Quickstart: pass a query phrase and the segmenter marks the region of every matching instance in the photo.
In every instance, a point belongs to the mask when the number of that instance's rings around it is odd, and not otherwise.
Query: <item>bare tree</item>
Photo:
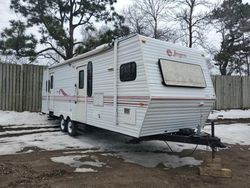
[[[195,44],[197,44],[203,46],[204,42],[206,38],[205,36],[205,32],[207,33],[208,18],[210,14],[212,4],[205,0],[178,0],[176,3],[176,16],[175,20],[179,23],[180,29],[180,37],[185,44],[189,47],[191,48]]]
[[[170,16],[167,14],[169,13],[172,0],[136,0],[130,7],[124,11],[124,14],[126,19],[126,23],[130,26],[132,31],[136,33],[142,34],[153,37],[154,38],[168,40],[175,33],[171,31],[169,23],[171,21],[169,20]]]
[[[126,9],[123,10],[123,12],[126,22],[130,27],[132,33],[136,33],[140,34],[147,35],[147,24],[145,18],[145,14],[139,9],[137,5],[134,5],[130,6]]]

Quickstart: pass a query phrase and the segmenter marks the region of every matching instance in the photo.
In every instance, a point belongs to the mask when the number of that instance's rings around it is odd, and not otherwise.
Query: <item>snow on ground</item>
[[[199,165],[203,162],[200,160],[196,160],[195,158],[191,157],[182,157],[182,158],[176,155],[172,155],[165,153],[142,152],[120,152],[122,153],[118,153],[125,159],[125,162],[128,162],[138,164],[142,166],[151,168],[155,167],[159,164],[161,163],[167,168],[175,168],[183,166],[194,166]]]
[[[74,172],[97,172],[97,170],[90,168],[85,168],[90,166],[93,167],[98,168],[102,167],[106,165],[105,163],[99,161],[98,159],[94,158],[93,157],[91,161],[81,161],[85,158],[90,156],[88,155],[69,155],[67,156],[54,157],[50,159],[54,162],[60,163],[63,163],[72,167],[76,168]]]
[[[208,118],[209,119],[218,119],[216,118],[223,119],[237,119],[246,118],[250,118],[250,110],[230,110],[226,111],[222,110],[223,111],[217,111],[215,110],[211,112]]]
[[[83,173],[90,172],[98,172],[98,171],[91,168],[76,168],[74,172],[79,172]]]
[[[23,150],[24,148],[29,147],[37,147],[46,150],[60,150],[72,148],[79,148],[84,149],[93,148],[95,147],[91,141],[87,142],[87,141],[76,138],[72,138],[67,135],[62,133],[58,131],[59,132],[49,132],[25,135],[13,137],[8,137],[0,138],[0,154],[3,155],[10,154],[14,154]]]
[[[225,124],[220,124],[215,126],[215,136],[221,138],[222,142],[229,144],[235,144],[246,145],[250,145],[250,124],[236,123],[238,124],[233,124],[227,125],[229,124],[223,125]],[[211,128],[210,126],[206,126],[204,129],[205,131],[209,133],[211,132]]]
[[[71,137],[64,133],[53,129],[55,125],[56,121],[48,121],[46,115],[41,115],[37,113],[33,113],[25,112],[21,113],[13,112],[6,112],[0,111],[0,155],[14,154],[23,150],[27,152],[25,148],[29,148],[28,152],[31,152],[32,148],[38,148],[46,150],[70,150],[64,152],[64,156],[51,159],[56,162],[64,162],[70,165],[73,160],[73,162],[80,165],[74,166],[76,172],[95,172],[99,163],[95,161],[84,163],[74,156],[82,157],[92,152],[103,152],[111,156],[123,158],[125,161],[138,164],[147,167],[154,167],[161,163],[167,168],[173,168],[186,165],[190,166],[194,165],[198,165],[202,162],[192,157],[182,157],[177,153],[172,154],[166,143],[159,141],[154,141],[142,142],[139,144],[130,144],[126,143],[132,138],[126,136],[103,130],[97,130],[90,133],[86,132],[74,138]],[[230,144],[235,144],[250,145],[250,128],[249,124],[244,124],[216,125],[215,130],[216,136],[220,137],[223,142]],[[171,149],[175,152],[180,152],[186,149],[194,149],[196,145],[169,142]],[[46,131],[52,130],[57,132],[49,132],[33,133],[36,124],[39,128],[37,131],[41,130]],[[7,134],[16,133],[18,132],[25,133],[22,135],[11,137]],[[242,114],[238,113],[237,117],[247,117],[247,111]],[[206,150],[210,150],[210,148],[203,146],[199,146],[198,149]],[[210,125],[203,130],[210,132]],[[74,149],[83,149],[87,151],[74,151]],[[27,130],[30,126],[33,130]],[[8,126],[8,130],[3,130]],[[232,117],[232,114],[227,116],[228,117]],[[67,156],[72,156],[68,158]]]
[[[18,125],[31,124],[31,122],[36,125],[39,124],[44,124],[44,120],[45,122],[47,120],[47,116],[41,115],[37,114],[39,113],[21,112],[23,113],[16,112],[10,111],[12,112],[6,111],[0,111],[0,126],[7,125]]]
[[[69,165],[71,167],[81,167],[79,166],[83,165],[81,161],[80,160],[80,159],[88,156],[89,155],[68,155],[68,156],[52,157],[51,159],[53,162],[62,163]]]
[[[14,134],[29,133],[37,133],[38,131],[40,132],[51,131],[55,131],[60,129],[58,128],[53,128],[47,127],[49,128],[42,128],[34,130],[19,130],[13,131],[15,130],[9,131],[0,132],[0,136],[3,135]]]

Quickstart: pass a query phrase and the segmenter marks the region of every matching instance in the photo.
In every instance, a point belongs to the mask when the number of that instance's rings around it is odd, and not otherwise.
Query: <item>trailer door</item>
[[[49,111],[54,111],[54,104],[55,92],[54,77],[54,73],[50,73],[49,77],[48,86],[49,95],[49,99],[48,104],[49,102],[48,107],[49,105]]]
[[[87,73],[86,66],[81,66],[83,67],[78,67],[77,70],[78,79],[78,83],[76,86],[77,93],[76,108],[76,121],[84,123],[86,123],[86,106],[87,94],[86,96],[87,90]]]

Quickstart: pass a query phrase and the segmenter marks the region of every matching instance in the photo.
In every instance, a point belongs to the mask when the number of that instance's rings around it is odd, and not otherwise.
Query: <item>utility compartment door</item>
[[[84,123],[86,123],[86,117],[87,93],[87,67],[85,66],[81,66],[76,69],[77,71],[77,83],[75,87],[76,91],[76,109],[75,113],[76,117],[76,121]]]

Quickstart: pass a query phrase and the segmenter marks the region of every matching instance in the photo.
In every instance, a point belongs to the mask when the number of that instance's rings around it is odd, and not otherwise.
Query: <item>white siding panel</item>
[[[142,51],[140,42],[138,36],[131,38],[122,42],[119,44],[118,59],[118,88],[118,95],[133,96],[149,96],[149,92],[146,80],[145,70],[144,63],[142,57]],[[137,75],[136,80],[127,82],[121,82],[120,79],[120,73],[119,75],[120,66],[125,63],[129,63],[130,62],[136,62],[137,68]]]
[[[145,136],[157,134],[176,132],[183,128],[190,128],[195,129],[198,125],[204,126],[210,111],[213,104],[213,100],[209,100],[205,101],[200,100],[152,100],[148,109],[141,131],[140,136]],[[204,106],[199,107],[200,103],[204,103]]]
[[[140,37],[147,42],[143,44],[143,56],[146,69],[146,73],[148,77],[148,82],[151,96],[170,96],[191,97],[215,98],[214,90],[207,66],[206,61],[202,54],[195,50],[177,45],[170,43],[149,38],[145,37]],[[203,89],[199,88],[175,87],[167,87],[162,84],[162,79],[158,62],[159,58],[166,59],[181,62],[187,63],[196,64],[201,66],[203,71],[207,86],[207,87]],[[179,57],[171,57],[166,54],[168,49],[174,50],[179,53],[187,55],[181,58]]]
[[[118,124],[114,126],[114,109],[113,105],[114,89],[114,71],[110,69],[113,67],[114,59],[114,53],[113,49],[97,54],[93,56],[78,60],[70,65],[66,64],[62,66],[56,67],[51,69],[50,72],[54,72],[54,80],[55,90],[58,91],[63,88],[65,92],[71,96],[75,96],[75,85],[78,79],[77,67],[85,65],[91,60],[93,64],[93,95],[87,98],[87,116],[86,123],[90,125],[136,137],[138,137],[147,109],[149,101],[149,91],[146,83],[145,68],[142,59],[142,52],[138,36],[119,42],[118,49],[118,64],[117,68],[118,74],[117,78],[118,92],[118,107],[117,111],[118,120]],[[137,63],[137,75],[136,80],[129,82],[121,82],[119,73],[120,65],[133,61]],[[65,116],[74,113],[75,104],[73,100],[69,101],[55,101],[54,113],[57,115],[63,114]],[[136,113],[135,124],[123,123],[124,115],[124,107],[129,108],[133,108]],[[96,93],[102,93],[104,97],[104,106],[95,106],[93,103],[93,96]],[[74,115],[70,115],[71,118],[74,118]],[[59,95],[57,91],[55,95]]]
[[[140,136],[145,136],[170,132],[175,132],[182,128],[197,128],[198,124],[203,126],[213,105],[215,97],[214,91],[205,58],[196,50],[180,46],[170,43],[149,38],[141,36],[144,62],[146,70],[147,80],[149,88],[151,100],[141,131]],[[171,86],[166,86],[162,84],[162,77],[158,63],[159,59],[164,59],[186,63],[200,65],[203,71],[206,83],[206,88],[177,87]],[[178,56],[169,56],[167,52],[169,49],[172,53],[176,52],[184,55]]]
[[[139,40],[139,36],[137,36],[124,41],[119,44],[118,57],[118,95],[118,121],[119,125],[117,126],[128,129],[136,134],[135,136],[138,138],[142,123],[144,119],[149,101],[149,91],[146,80],[145,67],[142,57],[142,52],[141,45]],[[130,62],[136,62],[137,68],[137,76],[134,81],[124,82],[120,82],[120,66],[125,63],[129,63]],[[136,124],[134,125],[126,124],[122,122],[124,115],[124,107],[129,108],[131,107],[136,109]],[[142,106],[138,105],[139,103],[144,105]],[[119,96],[123,96],[120,100]],[[131,103],[136,104],[131,106]],[[120,105],[119,103],[124,103]],[[125,103],[130,103],[130,104]]]

